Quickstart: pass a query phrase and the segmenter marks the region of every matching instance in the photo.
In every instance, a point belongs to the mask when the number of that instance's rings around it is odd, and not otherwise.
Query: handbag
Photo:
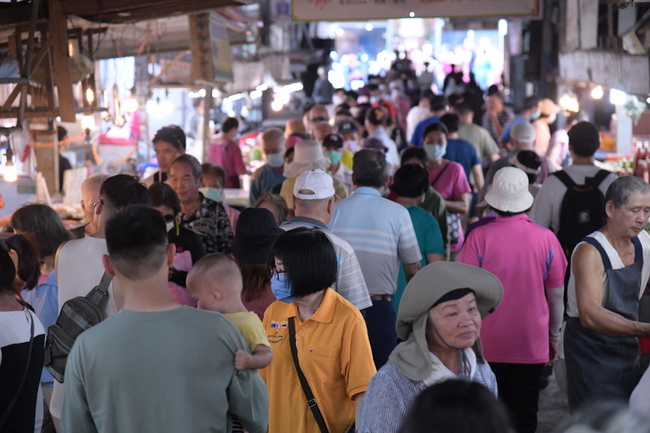
[[[460,228],[461,224],[460,217],[457,213],[447,212],[447,216],[448,236],[450,245],[457,244],[460,240]],[[435,188],[435,184],[445,171],[449,164],[448,162],[431,183],[431,186]]]
[[[0,429],[2,429],[20,395],[24,386],[25,381],[30,367],[33,347],[34,339],[34,319],[28,311],[28,315],[30,319],[30,336],[28,354],[26,363],[24,371],[22,375],[20,383],[14,396],[0,417]]]
[[[321,433],[329,433],[327,426],[307,380],[303,373],[298,360],[295,332],[295,317],[290,317],[288,323],[291,352],[294,363],[299,380],[307,401],[307,403],[313,414],[319,427]]]

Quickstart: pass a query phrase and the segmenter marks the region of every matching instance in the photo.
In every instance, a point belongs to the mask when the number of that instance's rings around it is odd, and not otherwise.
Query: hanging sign
[[[461,17],[490,17],[507,18],[538,17],[540,13],[540,0],[292,0],[292,18],[296,21],[331,21],[354,20],[358,21],[380,19],[406,18]]]

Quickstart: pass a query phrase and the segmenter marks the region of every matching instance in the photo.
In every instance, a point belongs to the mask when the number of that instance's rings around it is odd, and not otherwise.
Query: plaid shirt
[[[497,116],[501,127],[505,129],[509,123],[513,120],[515,116],[513,112],[509,108],[504,108]],[[490,134],[494,140],[498,143],[500,137],[494,129],[487,112],[483,114],[482,122],[482,126],[487,129]]]

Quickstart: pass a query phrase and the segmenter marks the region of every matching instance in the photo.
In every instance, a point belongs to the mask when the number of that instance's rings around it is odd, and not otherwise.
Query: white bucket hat
[[[485,196],[485,200],[489,206],[498,211],[518,213],[528,210],[532,206],[534,199],[532,195],[528,190],[529,183],[527,175],[520,169],[513,167],[504,167],[495,174],[492,186]]]
[[[324,153],[322,147],[318,142],[311,140],[303,140],[295,144],[294,156],[293,161],[287,164],[285,164],[284,173],[283,173],[286,178],[292,178],[298,176],[306,171],[313,169],[320,169],[325,170],[331,165],[331,161]]]

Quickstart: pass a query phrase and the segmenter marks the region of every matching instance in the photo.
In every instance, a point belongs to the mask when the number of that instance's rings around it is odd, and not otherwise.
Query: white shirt
[[[555,176],[549,176],[543,184],[541,189],[536,195],[531,214],[531,219],[537,224],[550,229],[557,234],[559,229],[561,205],[565,194],[567,190],[566,186]],[[571,165],[563,169],[576,184],[580,185],[584,184],[587,177],[594,177],[601,169],[594,165]],[[613,172],[601,182],[599,186],[600,191],[605,195],[608,187],[618,178]]]
[[[104,272],[102,261],[102,256],[107,254],[106,240],[92,237],[86,237],[70,241],[63,245],[58,252],[56,273],[57,277],[59,312],[66,301],[78,296],[84,296],[92,289],[99,284]],[[64,385],[55,380],[50,406],[50,411],[53,416],[60,418],[63,403]],[[105,318],[117,314],[117,308],[111,282],[109,286],[109,298],[105,308]]]

